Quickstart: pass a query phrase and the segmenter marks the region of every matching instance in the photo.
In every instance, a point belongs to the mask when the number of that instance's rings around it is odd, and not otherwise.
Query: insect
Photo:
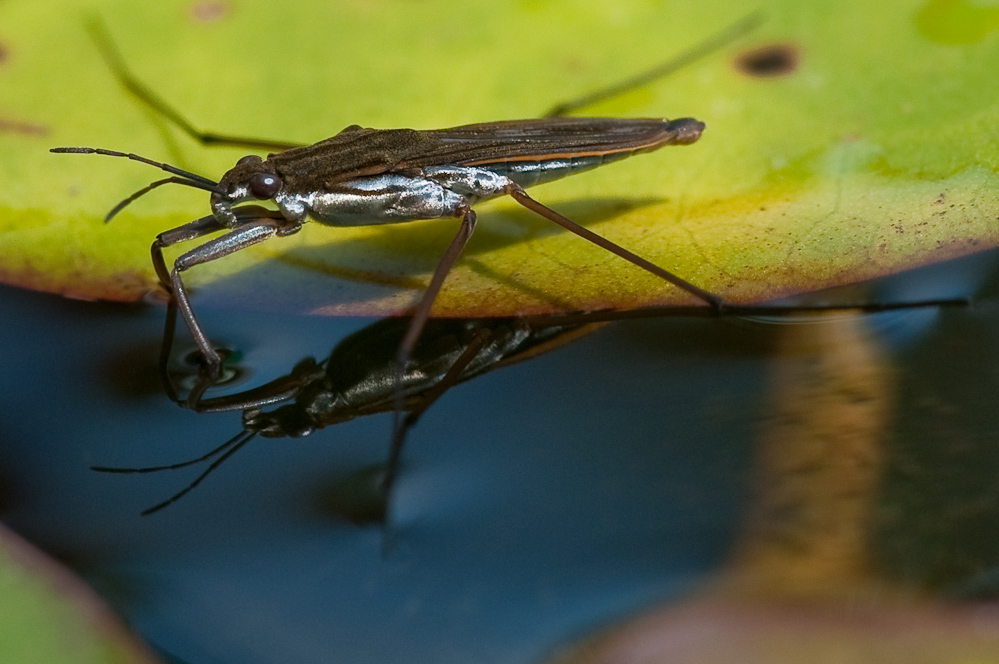
[[[452,387],[499,368],[529,359],[565,344],[602,326],[603,322],[586,322],[586,317],[549,323],[513,318],[481,319],[430,319],[414,349],[410,363],[399,377],[401,385],[396,386],[395,352],[411,321],[405,318],[384,319],[355,332],[338,343],[326,359],[318,362],[310,356],[300,361],[285,375],[241,393],[204,399],[200,398],[202,384],[195,387],[196,400],[179,400],[164,367],[160,367],[172,399],[202,413],[241,410],[243,429],[238,434],[201,457],[178,463],[143,468],[93,467],[98,471],[116,473],[144,473],[176,469],[211,461],[210,465],[183,490],[142,512],[143,516],[158,511],[181,498],[253,438],[298,438],[353,419],[394,410],[396,389],[403,393],[401,433],[385,462],[381,483],[383,502],[391,490],[398,468],[405,434],[432,405]],[[167,354],[172,341],[172,321],[167,322],[164,344]],[[172,306],[168,318],[176,315]]]
[[[294,234],[309,220],[335,227],[384,224],[448,217],[460,218],[459,229],[438,264],[414,314],[410,330],[400,345],[397,361],[404,366],[445,279],[476,227],[475,202],[506,195],[547,219],[679,287],[718,309],[723,300],[579,225],[529,196],[524,189],[668,145],[690,145],[699,139],[705,124],[693,119],[544,118],[475,124],[436,130],[346,128],[337,135],[313,145],[291,148],[262,158],[253,154],[242,158],[217,181],[134,154],[89,147],[54,148],[52,152],[96,154],[127,158],[151,165],[173,174],[134,193],[113,209],[108,218],[143,195],[164,184],[179,184],[210,191],[211,214],[158,235],[152,246],[153,263],[162,285],[172,294],[212,376],[218,374],[221,360],[198,322],[182,279],[182,273],[194,266],[219,259],[269,239]],[[166,267],[161,250],[177,243],[197,239],[218,231],[226,231],[176,258],[172,271]],[[270,201],[277,210],[265,210],[254,204],[251,215],[238,207],[242,202]]]
[[[461,218],[458,232],[441,258],[413,314],[411,328],[400,345],[397,360],[404,367],[444,281],[476,227],[475,203],[507,194],[526,208],[678,287],[718,310],[723,300],[581,226],[527,195],[526,188],[670,145],[688,145],[698,140],[705,125],[694,119],[642,118],[638,119],[554,117],[660,78],[714,51],[754,29],[763,21],[762,13],[754,12],[669,60],[630,79],[555,107],[546,118],[482,123],[435,130],[347,128],[332,137],[309,146],[202,132],[132,75],[100,24],[92,25],[95,38],[122,84],[148,105],[201,143],[278,150],[264,158],[252,154],[242,158],[218,181],[132,153],[89,147],[58,147],[51,152],[94,154],[125,158],[151,165],[171,174],[126,197],[107,214],[106,221],[140,197],[165,184],[178,184],[209,191],[211,214],[158,235],[151,246],[153,264],[161,285],[172,295],[202,355],[209,376],[219,376],[220,359],[196,317],[181,275],[191,267],[223,258],[267,239],[294,234],[309,220],[333,227],[386,224],[445,217]],[[163,249],[179,243],[197,240],[218,232],[224,232],[177,257],[170,271],[163,258]],[[246,203],[268,201],[276,210]]]

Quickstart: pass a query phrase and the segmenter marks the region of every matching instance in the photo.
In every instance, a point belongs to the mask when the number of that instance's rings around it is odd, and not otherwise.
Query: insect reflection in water
[[[387,318],[345,337],[324,360],[302,359],[285,375],[248,390],[224,396],[203,398],[204,391],[216,381],[203,374],[185,398],[179,397],[168,369],[176,309],[170,306],[159,365],[166,393],[178,404],[204,414],[241,410],[243,429],[232,438],[198,458],[172,464],[142,468],[94,467],[98,471],[114,473],[144,473],[178,469],[210,461],[209,466],[180,492],[142,512],[149,515],[173,503],[194,488],[225,461],[254,438],[298,438],[356,418],[390,412],[403,414],[378,484],[382,501],[387,500],[398,472],[402,450],[408,432],[428,409],[451,388],[496,369],[529,360],[570,343],[613,321],[657,317],[702,317],[714,315],[704,307],[669,307],[627,311],[609,311],[535,317],[478,319],[430,319],[415,347],[410,362],[401,374],[395,360],[397,346],[412,324],[408,318]],[[734,306],[725,310],[726,316],[787,318],[821,312],[873,313],[922,307],[965,306],[968,300],[959,298],[890,303],[806,305]]]
[[[205,399],[201,396],[213,380],[203,375],[186,399],[178,398],[166,366],[171,347],[174,309],[170,308],[160,365],[166,388],[176,402],[201,413],[242,410],[243,431],[199,458],[167,465],[141,468],[94,467],[98,471],[116,473],[143,473],[177,469],[210,461],[209,466],[184,489],[142,513],[151,514],[177,501],[253,438],[299,438],[324,428],[364,416],[395,411],[398,406],[397,393],[402,392],[402,420],[385,465],[380,483],[383,497],[388,497],[395,479],[406,434],[428,408],[453,386],[492,371],[536,356],[570,342],[602,326],[602,322],[559,322],[547,324],[515,318],[485,319],[430,319],[414,348],[410,362],[400,374],[395,359],[399,343],[410,328],[409,318],[392,318],[379,321],[344,338],[322,362],[309,357],[298,362],[289,373],[260,386],[235,394]]]

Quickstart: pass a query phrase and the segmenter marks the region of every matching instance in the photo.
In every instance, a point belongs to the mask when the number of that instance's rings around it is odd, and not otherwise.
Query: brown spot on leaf
[[[762,46],[745,51],[738,55],[735,60],[735,65],[738,70],[750,76],[757,77],[772,77],[789,75],[798,68],[800,57],[800,50],[790,43],[779,43]]]
[[[9,51],[7,47],[2,43],[0,43],[0,66],[8,59],[9,55]]]
[[[229,3],[218,0],[203,0],[192,5],[190,9],[190,14],[195,21],[206,23],[210,23],[217,22],[225,18],[230,12],[231,8]]]
[[[32,136],[46,136],[49,132],[48,127],[38,124],[21,121],[0,117],[0,133],[11,133]]]

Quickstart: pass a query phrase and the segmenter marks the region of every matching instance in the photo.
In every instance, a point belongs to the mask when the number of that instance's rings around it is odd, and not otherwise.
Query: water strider
[[[722,300],[570,220],[530,197],[524,189],[668,145],[689,145],[699,138],[705,125],[694,119],[545,118],[476,124],[436,130],[346,128],[337,135],[318,143],[270,154],[266,159],[252,154],[243,158],[217,182],[137,155],[92,148],[54,148],[55,152],[92,153],[130,158],[162,168],[175,175],[153,183],[119,205],[111,214],[156,187],[170,182],[209,190],[212,214],[158,235],[152,246],[153,263],[162,284],[173,294],[181,313],[212,375],[218,375],[220,360],[196,318],[180,274],[187,269],[226,256],[269,239],[294,234],[309,220],[333,227],[386,224],[447,217],[462,219],[457,233],[441,259],[426,290],[416,308],[411,327],[399,348],[398,363],[404,366],[445,279],[474,231],[477,216],[472,207],[477,202],[507,194],[525,207],[675,285],[718,309]],[[227,231],[178,257],[168,272],[161,249],[219,231]],[[270,201],[277,210],[253,207],[253,215],[235,206],[252,201]]]
[[[397,362],[404,366],[445,279],[474,231],[477,216],[471,206],[480,201],[508,195],[525,207],[679,287],[718,309],[722,300],[574,222],[528,196],[525,188],[669,145],[689,145],[699,138],[705,125],[694,119],[549,118],[483,123],[436,130],[346,128],[337,135],[313,145],[288,149],[262,158],[253,154],[242,158],[218,182],[138,155],[96,148],[53,148],[54,152],[91,153],[129,158],[158,167],[175,175],[155,182],[118,204],[109,217],[140,196],[165,183],[181,184],[209,191],[212,214],[158,235],[152,246],[153,263],[162,285],[172,294],[212,376],[219,374],[220,360],[196,318],[180,274],[194,266],[216,260],[269,239],[294,234],[309,220],[333,227],[386,224],[447,217],[462,219],[457,233],[441,259],[414,313],[411,329],[400,346]],[[162,255],[163,248],[219,231],[227,232],[179,256],[169,272]],[[276,211],[253,206],[253,215],[236,205],[264,200],[276,205]]]
[[[506,194],[529,209],[676,286],[719,310],[723,300],[583,227],[530,197],[524,189],[668,145],[689,145],[699,139],[705,124],[694,119],[553,117],[659,78],[713,51],[756,27],[762,16],[754,12],[678,56],[624,83],[555,107],[550,117],[474,124],[436,130],[348,128],[311,146],[202,132],[135,78],[99,27],[97,38],[120,81],[138,98],[204,144],[228,145],[277,150],[264,158],[252,154],[242,158],[217,181],[146,157],[114,150],[86,147],[54,147],[51,152],[93,154],[129,158],[171,173],[124,199],[106,215],[106,222],[139,197],[165,184],[179,184],[210,191],[211,214],[158,235],[151,246],[152,261],[160,283],[173,297],[212,377],[219,374],[221,360],[198,322],[181,276],[184,271],[270,239],[294,234],[309,220],[333,227],[386,224],[447,217],[462,219],[457,233],[440,260],[412,318],[411,326],[401,343],[396,361],[404,366],[429,315],[436,296],[477,225],[473,204]],[[162,249],[219,232],[225,232],[178,256],[171,271],[163,259]],[[270,201],[276,209],[240,203]]]

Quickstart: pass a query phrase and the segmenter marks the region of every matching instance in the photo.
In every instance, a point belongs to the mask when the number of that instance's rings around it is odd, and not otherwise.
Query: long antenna
[[[124,158],[150,165],[175,175],[174,177],[166,178],[154,182],[141,189],[119,202],[104,218],[107,223],[124,208],[137,199],[162,185],[174,183],[192,187],[220,194],[224,193],[217,182],[208,178],[165,163],[156,161],[133,153],[128,153],[100,148],[84,147],[56,147],[49,150],[53,153],[92,154]]]
[[[206,477],[257,435],[257,431],[243,430],[237,435],[200,457],[186,461],[168,465],[137,468],[129,468],[94,466],[92,470],[102,472],[126,474],[133,473],[147,473],[182,468],[205,461],[215,456],[222,455],[215,460],[197,477],[186,487],[169,498],[143,511],[140,515],[145,516],[160,510],[175,502],[192,490],[203,481]]]
[[[207,190],[222,193],[218,189],[218,182],[205,177],[162,162],[158,162],[133,153],[127,153],[99,148],[85,147],[57,147],[50,149],[51,153],[97,154],[101,155],[126,158],[153,166],[191,181],[191,186],[198,186]],[[192,184],[195,182],[200,183],[199,185]]]

